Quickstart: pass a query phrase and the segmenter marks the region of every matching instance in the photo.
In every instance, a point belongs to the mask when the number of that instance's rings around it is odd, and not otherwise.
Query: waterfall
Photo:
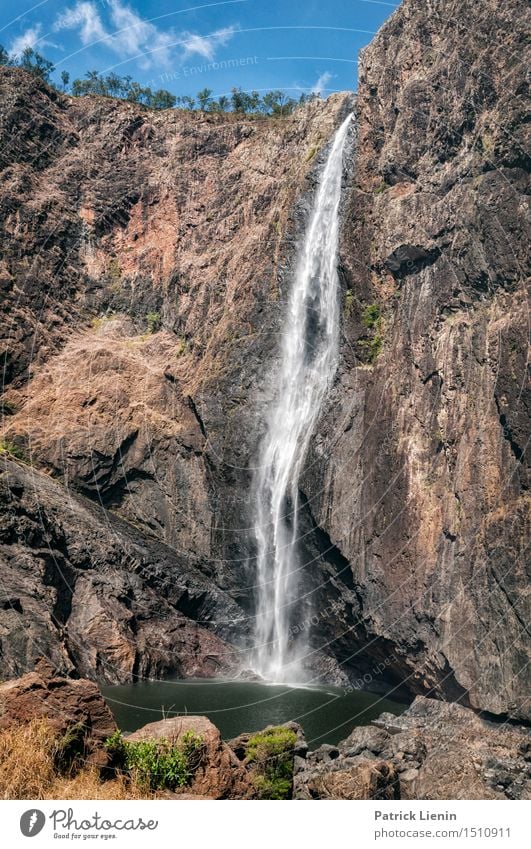
[[[298,552],[299,479],[310,440],[337,366],[340,314],[337,266],[339,219],[344,150],[350,119],[350,115],[337,130],[321,175],[304,237],[299,251],[282,334],[280,365],[274,376],[276,392],[267,416],[265,435],[260,446],[258,466],[254,481],[254,533],[256,545],[257,602],[253,668],[270,681],[302,681],[302,661],[306,646],[304,641],[290,639],[290,628],[296,629],[295,612],[298,601],[299,572],[304,567]]]

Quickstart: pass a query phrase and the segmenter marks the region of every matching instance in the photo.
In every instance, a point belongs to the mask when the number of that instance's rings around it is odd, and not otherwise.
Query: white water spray
[[[301,641],[290,641],[290,625],[296,625],[293,616],[298,597],[298,573],[302,566],[297,555],[299,497],[298,483],[310,440],[337,366],[340,316],[337,265],[339,218],[344,150],[350,119],[350,115],[336,132],[320,179],[311,214],[299,253],[282,336],[279,372],[276,376],[277,393],[268,415],[265,435],[260,447],[258,471],[254,480],[255,510],[254,530],[257,552],[257,580],[258,590],[253,668],[268,681],[295,682],[303,680],[304,674],[300,662],[305,649]]]

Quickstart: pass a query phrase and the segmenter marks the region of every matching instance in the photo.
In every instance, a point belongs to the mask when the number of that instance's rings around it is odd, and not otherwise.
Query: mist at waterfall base
[[[304,635],[290,639],[290,624],[301,618],[302,577],[305,565],[300,555],[298,541],[299,481],[310,441],[323,404],[337,368],[340,324],[339,281],[337,269],[340,207],[344,152],[351,116],[349,115],[338,129],[333,139],[322,171],[304,235],[297,255],[280,345],[280,361],[272,376],[276,391],[265,422],[265,433],[261,442],[253,486],[255,510],[254,525],[257,594],[255,630],[251,666],[265,681],[299,683],[312,676],[303,667],[308,648]]]
[[[310,748],[315,748],[323,743],[336,744],[347,737],[355,726],[366,725],[385,711],[399,715],[408,706],[377,695],[359,690],[348,692],[335,687],[312,688],[292,688],[285,685],[270,685],[254,682],[214,680],[167,680],[101,687],[102,691],[121,731],[131,732],[148,723],[183,714],[207,716],[220,730],[222,738],[228,740],[244,732],[258,731],[269,725],[276,725],[292,720],[302,724]]]

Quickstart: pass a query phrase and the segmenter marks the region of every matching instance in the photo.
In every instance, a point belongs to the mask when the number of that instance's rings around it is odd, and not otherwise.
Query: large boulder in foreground
[[[193,732],[201,737],[204,745],[204,755],[190,785],[183,794],[188,798],[233,799],[250,799],[256,797],[256,792],[249,774],[239,761],[232,749],[221,738],[220,731],[205,716],[182,716],[149,723],[126,738],[129,743],[147,740],[165,739],[173,745],[180,745],[186,732]]]
[[[116,731],[117,727],[112,714],[104,700],[97,684],[86,679],[73,679],[56,675],[52,666],[43,659],[37,662],[35,671],[18,678],[0,684],[0,729],[23,723],[36,718],[46,718],[58,733],[65,733],[67,729],[75,725],[83,725],[86,735],[96,743],[101,743]]]
[[[46,719],[58,738],[62,738],[64,756],[67,760],[75,755],[82,756],[85,761],[99,767],[105,767],[108,759],[104,741],[118,729],[113,716],[105,702],[97,684],[86,679],[73,679],[56,674],[53,666],[47,660],[41,659],[37,662],[35,671],[18,678],[0,684],[0,731],[22,725],[34,719]]]

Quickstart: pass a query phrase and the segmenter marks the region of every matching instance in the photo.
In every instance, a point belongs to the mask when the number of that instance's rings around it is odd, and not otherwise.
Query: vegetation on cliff
[[[61,71],[61,90],[65,92],[69,91],[74,96],[94,95],[121,99],[155,109],[178,108],[188,110],[197,109],[213,113],[221,113],[230,111],[240,114],[266,115],[280,117],[292,114],[296,108],[317,97],[319,95],[302,93],[298,99],[291,98],[281,90],[272,90],[262,96],[256,91],[247,92],[235,87],[232,88],[230,97],[224,95],[214,98],[212,89],[204,88],[198,92],[195,98],[188,95],[177,96],[164,89],[153,90],[148,86],[143,86],[128,75],[121,76],[113,72],[107,75],[102,75],[96,70],[89,70],[83,79],[74,79],[70,85],[70,74],[66,71]],[[0,65],[20,67],[55,87],[52,76],[55,70],[54,64],[37,51],[30,47],[25,48],[20,56],[10,55],[4,47],[0,44]]]

